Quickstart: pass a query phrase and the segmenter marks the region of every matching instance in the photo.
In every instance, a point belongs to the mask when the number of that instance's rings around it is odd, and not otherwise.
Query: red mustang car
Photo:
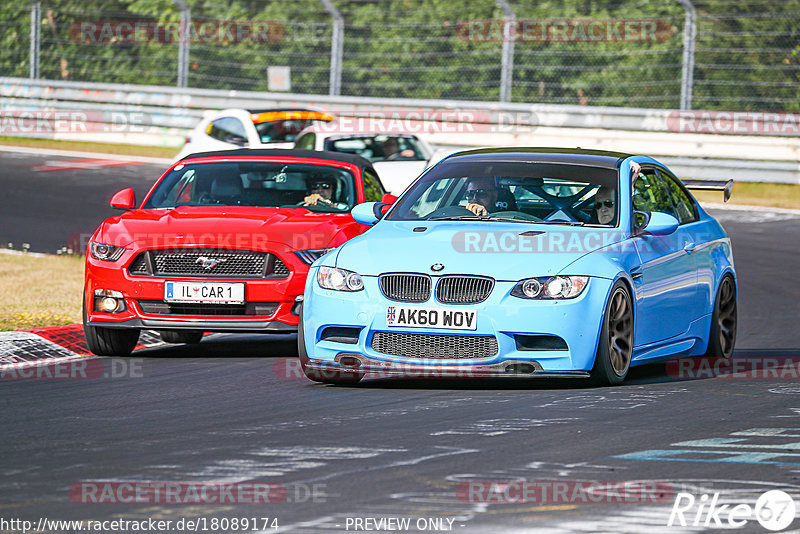
[[[88,347],[97,355],[128,355],[135,347],[141,329],[154,329],[169,343],[198,343],[204,332],[233,332],[288,333],[296,331],[299,309],[310,264],[329,250],[368,229],[353,220],[349,210],[360,202],[382,200],[385,191],[370,162],[356,155],[302,150],[242,149],[192,154],[174,164],[155,184],[137,209],[133,189],[120,190],[110,202],[125,213],[105,220],[93,235],[87,251],[83,305],[84,328]]]

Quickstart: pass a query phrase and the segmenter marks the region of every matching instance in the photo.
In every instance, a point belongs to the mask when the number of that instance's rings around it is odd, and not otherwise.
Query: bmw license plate
[[[241,304],[245,302],[244,297],[245,283],[217,283],[195,282],[165,282],[165,283],[164,300],[168,302],[180,302],[226,304]]]
[[[409,327],[455,329],[460,330],[476,330],[476,322],[477,314],[476,310],[461,309],[457,310],[438,308],[424,308],[400,306],[388,306],[386,314],[386,327]]]

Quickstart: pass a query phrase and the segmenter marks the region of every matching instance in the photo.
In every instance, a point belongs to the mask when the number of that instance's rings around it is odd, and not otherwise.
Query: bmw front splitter
[[[511,360],[490,364],[443,364],[434,362],[425,364],[392,362],[373,359],[358,353],[342,352],[337,354],[333,362],[309,358],[305,369],[334,374],[342,371],[364,373],[370,378],[393,377],[445,379],[456,378],[460,379],[501,378],[590,378],[590,373],[586,371],[545,371],[539,363],[531,360]]]

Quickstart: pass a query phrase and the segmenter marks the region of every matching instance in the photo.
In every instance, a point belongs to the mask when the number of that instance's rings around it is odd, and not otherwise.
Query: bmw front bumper
[[[555,300],[536,300],[514,297],[509,294],[517,282],[497,281],[489,298],[478,305],[448,305],[439,303],[432,297],[428,302],[413,305],[418,307],[457,310],[469,309],[477,311],[476,329],[468,331],[439,328],[393,327],[386,326],[387,307],[405,304],[386,299],[379,289],[377,276],[363,276],[364,290],[354,292],[333,291],[321,288],[316,281],[317,268],[312,268],[307,279],[303,316],[308,368],[322,371],[357,370],[385,376],[478,377],[588,377],[593,366],[607,298],[613,280],[592,277],[582,294],[573,299]],[[496,354],[483,357],[444,358],[439,355],[419,353],[417,357],[400,356],[377,350],[373,341],[377,332],[441,336],[437,342],[459,341],[449,336],[493,336],[497,343]],[[531,344],[524,340],[564,340],[557,343]],[[349,336],[327,335],[334,329],[338,332],[350,332]]]

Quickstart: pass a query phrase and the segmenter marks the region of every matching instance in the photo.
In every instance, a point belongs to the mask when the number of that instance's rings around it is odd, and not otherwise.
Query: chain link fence
[[[678,0],[664,2],[591,0],[528,3],[521,0],[317,0],[233,0],[224,4],[197,0],[39,0],[7,0],[0,5],[0,76],[35,77],[43,79],[194,87],[212,89],[276,91],[304,94],[335,94],[370,97],[419,98],[616,106],[677,109],[687,88],[685,64],[691,65],[691,109],[795,111],[800,107],[800,0],[740,3],[729,0],[694,0],[696,32],[686,32],[687,10]]]

